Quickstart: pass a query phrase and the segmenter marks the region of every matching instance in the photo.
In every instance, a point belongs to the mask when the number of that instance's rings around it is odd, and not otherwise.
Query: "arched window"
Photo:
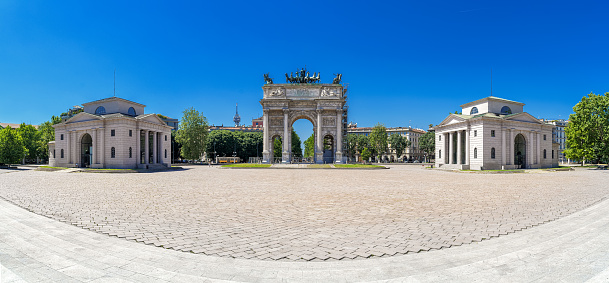
[[[477,158],[477,148],[474,148],[474,158]]]
[[[129,158],[132,158],[132,147],[129,147]]]
[[[165,141],[167,141],[167,135],[165,135]]]
[[[503,106],[501,109],[501,113],[499,113],[505,115],[512,114],[512,110],[507,106]]]
[[[64,149],[61,149],[61,158],[64,158]]]
[[[547,158],[546,153],[546,149],[544,149],[543,154],[544,159],[546,159]]]
[[[115,147],[112,147],[111,150],[111,158],[115,158]]]
[[[103,106],[99,106],[95,111],[96,116],[97,115],[101,115],[106,114],[106,111],[104,107]]]
[[[491,148],[491,159],[495,159],[495,148]]]
[[[136,112],[134,108],[132,107],[131,106],[128,110],[128,115],[132,116],[136,116]]]
[[[470,112],[470,115],[473,115],[478,113],[478,111],[477,107],[473,107]]]
[[[164,154],[164,158],[167,158],[167,149],[165,149]]]

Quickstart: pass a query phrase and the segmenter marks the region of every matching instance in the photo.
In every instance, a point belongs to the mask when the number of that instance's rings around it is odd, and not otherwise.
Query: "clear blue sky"
[[[192,106],[205,114],[211,124],[231,125],[236,102],[244,124],[261,114],[263,74],[269,72],[276,81],[283,82],[284,74],[306,65],[311,72],[321,72],[322,82],[331,83],[333,73],[343,73],[343,82],[349,83],[350,120],[361,126],[372,126],[379,121],[389,127],[408,126],[426,128],[429,123],[437,124],[462,104],[490,95],[490,73],[493,69],[493,95],[526,103],[524,110],[540,118],[567,118],[573,107],[585,94],[609,92],[609,29],[607,1],[294,1],[188,1],[31,1],[1,0],[0,8],[0,122],[39,124],[75,105],[111,96],[113,92],[113,73],[116,68],[116,96],[146,104],[148,112],[180,118],[184,109]],[[304,140],[311,132],[312,125],[304,120],[297,123],[297,129]]]

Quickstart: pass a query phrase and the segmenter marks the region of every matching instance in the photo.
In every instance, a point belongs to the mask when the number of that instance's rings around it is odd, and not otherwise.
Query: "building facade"
[[[389,151],[383,154],[380,161],[385,162],[412,162],[416,161],[420,162],[424,162],[424,152],[420,150],[419,143],[419,138],[427,132],[423,130],[409,127],[395,127],[386,129],[388,136],[395,134],[399,134],[406,138],[406,140],[410,141],[410,146],[406,148],[400,156],[397,155],[394,149],[392,149],[389,143]],[[358,128],[356,124],[350,124],[347,129],[347,134],[362,135],[369,136],[372,131],[373,127],[360,127]],[[360,161],[359,156],[357,161]]]
[[[462,114],[451,114],[438,125],[434,127],[436,134],[435,164],[438,168],[483,170],[529,168],[546,168],[558,166],[558,143],[553,143],[552,132],[554,126],[546,123],[523,111],[524,103],[512,101],[491,96],[462,105]]]
[[[171,128],[155,114],[144,114],[145,105],[116,97],[112,97],[83,104],[83,111],[54,126],[55,130],[55,141],[49,142],[49,166],[66,167],[117,168],[138,168],[171,167]]]
[[[555,120],[544,120],[544,122],[554,125],[553,132],[553,141],[559,144],[558,153],[559,163],[567,163],[570,161],[565,157],[564,151],[566,148],[566,140],[565,129],[568,124],[569,120],[560,119]]]

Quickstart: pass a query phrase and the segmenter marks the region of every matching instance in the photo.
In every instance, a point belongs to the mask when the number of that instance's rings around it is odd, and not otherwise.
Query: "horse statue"
[[[269,77],[269,73],[265,73],[267,74],[264,74],[264,79],[266,84],[273,84],[273,82],[272,78]]]
[[[333,80],[333,84],[340,84],[342,78],[342,74],[338,73],[340,74],[333,74],[336,76]]]

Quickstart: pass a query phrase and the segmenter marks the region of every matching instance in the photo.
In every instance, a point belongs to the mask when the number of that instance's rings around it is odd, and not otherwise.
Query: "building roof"
[[[3,128],[7,128],[5,127],[9,126],[14,129],[19,128],[21,124],[9,123],[1,123],[0,121],[0,126]],[[38,129],[39,126],[37,125],[31,125],[35,128]]]
[[[107,102],[115,100],[117,100],[125,102],[132,104],[139,105],[137,106],[145,107],[145,105],[128,100],[118,97],[108,97],[110,98],[106,98],[90,102],[84,103],[82,104],[83,106],[100,103],[101,102]]]
[[[525,104],[523,103],[505,99],[497,97],[491,96],[490,96],[478,100],[461,105],[459,106],[462,108],[469,107],[467,106],[475,105],[492,100],[493,101],[508,102],[506,103],[516,104],[520,106],[524,106]]]

